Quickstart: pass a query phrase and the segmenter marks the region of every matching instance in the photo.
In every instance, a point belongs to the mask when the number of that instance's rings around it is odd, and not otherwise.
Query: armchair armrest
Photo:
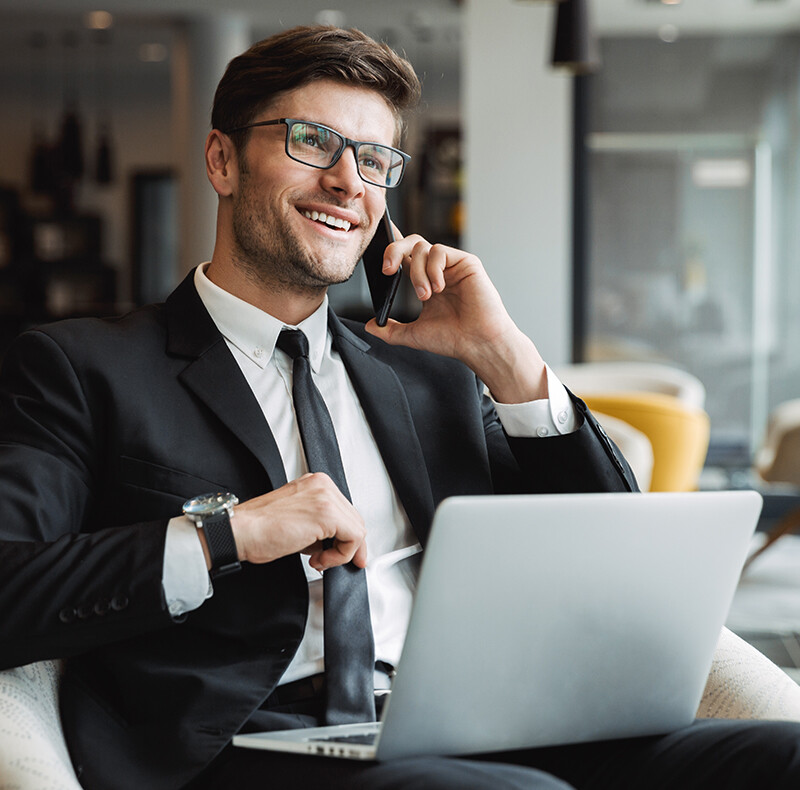
[[[800,687],[787,674],[760,652],[725,627],[720,636],[709,676],[697,715],[700,718],[763,719],[800,721]]]
[[[49,790],[81,790],[68,753],[59,714],[58,699],[61,664],[56,661],[43,661],[0,672],[0,790],[31,790],[45,787]]]

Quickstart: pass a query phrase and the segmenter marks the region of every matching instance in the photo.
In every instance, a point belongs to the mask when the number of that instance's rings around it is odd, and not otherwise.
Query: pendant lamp
[[[560,0],[556,4],[557,8],[554,35],[552,65],[557,68],[562,68],[576,75],[586,74],[596,70],[601,65],[596,40],[592,30],[587,0]]]

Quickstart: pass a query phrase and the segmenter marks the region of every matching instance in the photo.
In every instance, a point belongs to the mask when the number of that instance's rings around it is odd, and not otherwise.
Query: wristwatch
[[[234,507],[238,502],[238,498],[230,492],[215,492],[194,497],[183,504],[183,513],[196,524],[197,528],[203,531],[209,551],[211,562],[209,573],[212,579],[241,569],[236,546],[230,522]]]

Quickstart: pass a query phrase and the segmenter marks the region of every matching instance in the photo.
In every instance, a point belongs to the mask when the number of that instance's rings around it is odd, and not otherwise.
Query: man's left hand
[[[389,245],[384,256],[383,274],[392,275],[402,263],[423,306],[419,317],[408,324],[390,320],[385,327],[379,327],[373,318],[366,327],[369,332],[390,344],[403,345],[456,358],[468,365],[489,388],[498,402],[517,403],[547,397],[546,375],[543,361],[532,341],[520,331],[507,312],[498,293],[477,256],[448,246],[430,243],[418,234],[402,238],[395,228],[398,240]]]

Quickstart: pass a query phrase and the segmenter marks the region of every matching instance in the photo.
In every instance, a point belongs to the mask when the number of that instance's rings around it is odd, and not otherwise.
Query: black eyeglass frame
[[[302,164],[318,169],[330,169],[337,163],[346,149],[352,147],[355,155],[359,177],[366,183],[386,189],[395,188],[402,182],[406,166],[412,157],[399,149],[381,143],[369,141],[358,141],[346,137],[336,130],[320,123],[298,119],[286,118],[265,121],[256,122],[225,131],[228,135],[253,128],[283,124],[286,124],[285,151],[289,158]],[[328,165],[318,165],[299,159],[290,153],[289,148],[291,129],[296,124],[308,124],[329,131],[344,141]],[[378,146],[396,153],[401,157],[403,164],[400,175],[396,183],[391,185],[377,183],[364,177],[358,164],[358,152],[360,147],[365,145]]]

